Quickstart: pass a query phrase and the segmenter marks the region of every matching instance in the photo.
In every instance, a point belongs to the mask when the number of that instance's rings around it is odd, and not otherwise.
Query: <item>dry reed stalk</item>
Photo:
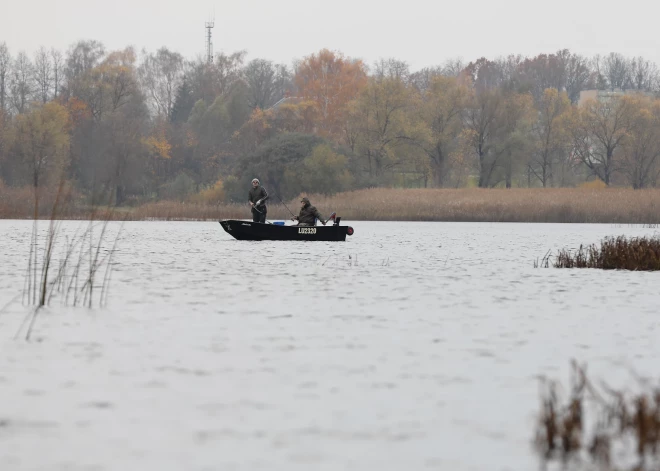
[[[21,325],[16,335],[20,333],[29,319],[25,339],[29,340],[38,315],[41,308],[50,303],[55,292],[63,293],[66,282],[66,278],[70,280],[62,301],[67,305],[70,292],[73,291],[73,305],[77,304],[80,294],[88,308],[92,308],[96,274],[106,261],[109,264],[116,249],[121,229],[118,232],[113,245],[107,254],[100,256],[104,243],[107,226],[112,217],[113,209],[102,212],[100,221],[94,221],[99,212],[97,207],[88,213],[89,224],[81,237],[77,238],[78,230],[74,235],[72,240],[67,239],[63,258],[59,260],[59,264],[54,265],[54,250],[60,227],[60,216],[70,200],[70,194],[66,191],[63,179],[59,186],[50,213],[50,222],[41,261],[38,256],[38,207],[35,199],[34,217],[26,281],[22,295],[34,308]],[[107,303],[107,285],[110,279],[111,268],[107,266],[103,279],[99,307]],[[86,260],[90,264],[83,286],[78,291],[78,279],[81,267]],[[80,246],[79,256],[72,276],[68,272],[73,252],[77,246]],[[93,227],[99,222],[103,226],[98,240],[94,240]],[[40,266],[39,292],[37,294],[36,278],[37,266]],[[55,276],[52,280],[49,275],[53,266],[59,267]],[[89,249],[85,257],[85,248]]]
[[[553,461],[561,461],[565,469],[573,461],[579,464],[576,469],[611,469],[637,471],[657,471],[660,467],[660,387],[651,387],[646,381],[637,381],[646,391],[630,395],[603,385],[602,392],[587,378],[586,369],[573,361],[571,369],[572,377],[570,383],[571,393],[565,401],[560,398],[558,383],[542,378],[541,410],[536,428],[535,446],[544,466]],[[587,399],[595,406],[598,420],[592,421],[593,425],[587,429],[584,413]],[[635,456],[637,462],[629,468],[615,461],[626,460],[620,450]],[[586,463],[585,458],[591,462]]]

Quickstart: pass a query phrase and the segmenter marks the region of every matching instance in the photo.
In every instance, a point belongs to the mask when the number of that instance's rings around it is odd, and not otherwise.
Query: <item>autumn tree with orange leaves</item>
[[[357,97],[360,91],[367,83],[367,76],[364,64],[361,60],[356,60],[345,57],[340,53],[324,49],[317,53],[306,57],[298,64],[295,71],[294,80],[298,95],[306,100],[315,102],[319,110],[319,117],[317,133],[321,135],[339,140],[343,135],[348,110],[347,106],[350,101]]]

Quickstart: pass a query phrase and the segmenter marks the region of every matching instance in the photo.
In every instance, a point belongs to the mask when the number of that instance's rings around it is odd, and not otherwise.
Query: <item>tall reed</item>
[[[40,243],[38,199],[35,198],[34,216],[28,261],[23,293],[23,303],[32,307],[32,311],[20,327],[17,336],[27,324],[25,339],[29,339],[40,310],[49,304],[53,298],[59,296],[62,304],[75,306],[81,304],[91,308],[94,304],[94,292],[99,289],[98,307],[102,307],[107,304],[108,287],[111,277],[112,261],[123,225],[118,230],[111,248],[107,250],[107,230],[109,221],[114,219],[112,209],[101,211],[95,206],[87,213],[89,218],[86,229],[80,235],[77,229],[71,238],[66,235],[60,257],[56,260],[56,249],[60,241],[61,225],[60,215],[70,199],[66,185],[61,181],[51,209],[48,229],[42,247]],[[99,236],[95,238],[94,231],[99,224],[101,228]],[[105,270],[99,285],[97,274]]]

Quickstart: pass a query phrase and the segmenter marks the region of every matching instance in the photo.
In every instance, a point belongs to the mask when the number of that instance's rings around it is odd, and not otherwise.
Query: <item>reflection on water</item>
[[[310,470],[375,469],[530,470],[537,466],[530,445],[538,402],[537,374],[566,379],[570,357],[589,363],[591,376],[602,374],[615,384],[617,365],[634,364],[637,371],[657,373],[660,356],[657,329],[658,274],[532,268],[534,260],[551,250],[599,241],[604,235],[652,235],[652,229],[595,225],[560,225],[350,222],[357,232],[344,243],[242,242],[233,240],[215,223],[150,223],[126,223],[115,259],[107,310],[66,308],[56,298],[37,321],[32,343],[11,340],[28,310],[16,302],[0,316],[0,469]],[[31,227],[28,221],[0,221],[0,308],[22,290]],[[80,223],[67,221],[63,228],[72,233]]]

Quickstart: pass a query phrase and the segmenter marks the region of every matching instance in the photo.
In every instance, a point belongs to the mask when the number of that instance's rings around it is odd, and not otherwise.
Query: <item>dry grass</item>
[[[583,268],[616,269],[643,271],[655,271],[660,270],[660,237],[640,237],[627,239],[624,235],[617,237],[607,237],[603,239],[600,246],[593,244],[585,248],[581,246],[577,251],[561,250],[556,257],[554,264],[555,268]]]
[[[346,220],[404,220],[427,221],[500,222],[615,223],[660,223],[660,190],[604,189],[473,189],[461,189],[420,190],[377,189],[343,193],[331,198],[313,197],[312,201],[317,207],[335,211]]]
[[[34,187],[28,186],[17,188],[5,186],[0,180],[0,218],[5,219],[32,219],[34,212]],[[43,188],[40,190],[39,211],[43,219],[50,219],[51,211],[60,191],[57,186],[52,188]],[[71,206],[72,201],[63,201],[60,206]],[[75,197],[74,193],[68,192],[66,197],[71,198]],[[68,210],[63,213],[60,210],[60,216],[67,216]]]
[[[230,219],[240,219],[251,218],[250,207],[246,205],[232,204],[213,205],[193,203],[185,203],[166,201],[151,203],[140,206],[136,208],[130,213],[129,218],[135,220],[145,220],[149,219],[168,220],[207,220]],[[268,217],[272,219],[275,208],[271,206],[268,209]]]
[[[333,196],[309,195],[314,205],[325,215],[334,211],[345,220],[447,221],[474,222],[602,223],[639,224],[660,224],[660,189],[638,190],[616,188],[596,189],[585,188],[539,189],[384,189],[380,188],[341,193]],[[114,214],[117,219],[140,220],[154,219],[169,220],[212,220],[236,218],[247,219],[251,218],[249,206],[240,204],[222,204],[218,205],[162,201],[133,208],[117,208]],[[0,218],[27,218],[31,216],[31,207],[28,202],[12,197],[6,188],[0,188]],[[285,219],[290,217],[289,212],[274,199],[268,209],[268,219]],[[79,206],[61,215],[68,219],[83,219],[89,208]],[[297,198],[286,203],[296,213],[299,206]]]

